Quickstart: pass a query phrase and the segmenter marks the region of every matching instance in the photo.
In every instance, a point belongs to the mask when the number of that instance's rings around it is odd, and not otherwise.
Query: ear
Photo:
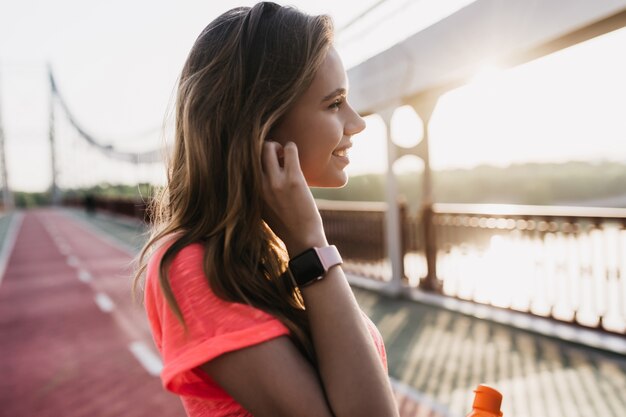
[[[282,116],[270,129],[268,135],[267,140],[275,141],[283,146],[285,146],[288,141],[283,131],[283,126],[282,121],[284,120]]]

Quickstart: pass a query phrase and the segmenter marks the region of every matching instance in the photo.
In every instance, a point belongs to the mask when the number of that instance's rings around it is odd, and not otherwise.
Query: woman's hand
[[[310,326],[310,331],[317,360],[316,371],[329,408],[328,414],[324,410],[306,414],[345,416],[377,416],[398,417],[398,410],[387,374],[363,317],[342,269],[338,267],[329,269],[325,278],[314,285],[300,288]],[[288,143],[283,147],[276,142],[264,143],[262,154],[264,207],[263,218],[277,235],[284,241],[291,257],[313,246],[327,246],[320,215],[300,167],[296,144]],[[313,406],[317,406],[316,391],[312,388],[307,399]],[[275,350],[268,353],[268,358],[287,357],[284,353]],[[266,365],[273,359],[264,360],[259,355],[260,360],[251,362],[255,364],[262,363]],[[283,166],[278,162],[282,153],[284,161]],[[224,371],[224,375],[231,376],[233,372]],[[240,369],[247,369],[245,363]],[[280,404],[273,400],[272,405]],[[285,367],[283,359],[280,366]],[[278,414],[292,415],[287,412]]]
[[[283,147],[277,142],[268,141],[263,144],[262,156],[263,178],[263,191],[264,205],[263,218],[278,237],[284,242],[291,257],[296,255],[313,246],[319,247],[327,245],[321,217],[309,188],[300,167],[297,147],[293,142],[289,142]],[[279,162],[282,155],[283,165]]]

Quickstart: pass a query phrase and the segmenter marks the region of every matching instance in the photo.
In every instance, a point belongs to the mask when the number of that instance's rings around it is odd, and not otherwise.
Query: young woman
[[[328,245],[319,213],[308,187],[340,187],[346,184],[347,149],[352,145],[351,137],[365,128],[364,120],[346,102],[348,84],[342,63],[332,44],[332,22],[328,16],[308,16],[293,8],[261,2],[251,8],[234,8],[212,21],[197,39],[182,70],[177,95],[175,145],[164,192],[157,198],[153,234],[141,253],[135,284],[145,275],[144,302],[155,342],[163,358],[162,380],[166,389],[180,395],[188,416],[323,417],[398,416],[387,373],[385,352],[379,332],[360,309],[345,278],[337,249]]]

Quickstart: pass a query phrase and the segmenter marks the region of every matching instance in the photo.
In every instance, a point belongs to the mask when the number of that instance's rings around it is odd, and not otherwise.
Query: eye
[[[333,101],[331,105],[329,105],[329,109],[334,109],[332,110],[339,109],[344,102],[344,98],[343,97],[339,97]]]

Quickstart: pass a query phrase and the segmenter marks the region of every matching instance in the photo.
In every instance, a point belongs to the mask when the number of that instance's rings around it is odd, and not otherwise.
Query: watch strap
[[[329,246],[322,247],[318,248],[316,247],[312,248],[316,251],[325,271],[326,273],[331,267],[344,263],[339,252],[335,245],[331,245]]]
[[[296,256],[289,261],[289,272],[295,284],[300,288],[306,286],[323,278],[328,270],[334,266],[342,264],[342,259],[335,245],[321,247],[314,247],[307,250]]]

